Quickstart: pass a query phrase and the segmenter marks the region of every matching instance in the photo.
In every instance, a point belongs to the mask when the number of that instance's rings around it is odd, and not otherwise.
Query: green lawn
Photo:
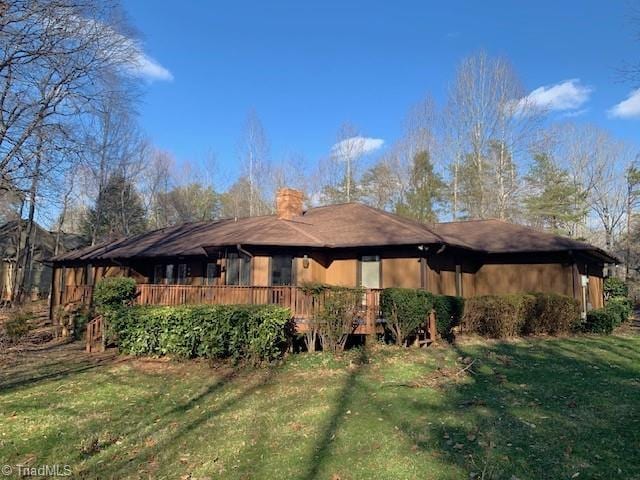
[[[176,362],[85,355],[78,344],[4,358],[0,364],[0,464],[69,464],[77,478],[388,479],[460,479],[477,478],[510,479],[640,479],[640,337],[622,336],[537,340],[404,350],[380,346],[349,352],[337,360],[325,354],[295,354],[281,365],[263,369],[212,368],[204,362]]]

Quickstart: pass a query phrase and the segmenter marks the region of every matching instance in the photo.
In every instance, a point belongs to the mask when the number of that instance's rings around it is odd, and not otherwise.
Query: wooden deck
[[[136,303],[140,305],[194,305],[201,304],[212,305],[235,304],[278,305],[289,309],[296,323],[297,330],[302,333],[306,330],[307,321],[319,310],[323,303],[323,295],[316,296],[306,293],[301,287],[289,286],[268,287],[262,286],[207,286],[140,284],[137,287]],[[354,334],[372,334],[383,331],[380,322],[380,289],[367,289],[363,295],[361,309],[355,320],[356,326]],[[92,287],[84,284],[79,286],[68,286],[61,292],[59,304],[78,303],[90,305],[92,298]]]

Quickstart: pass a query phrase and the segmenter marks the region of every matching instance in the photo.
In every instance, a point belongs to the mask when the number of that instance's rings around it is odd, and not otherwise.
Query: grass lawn
[[[519,341],[510,343],[472,343],[459,346],[404,350],[380,346],[349,352],[337,360],[325,354],[303,354],[289,357],[282,365],[263,369],[212,368],[205,362],[131,359],[110,354],[86,356],[78,343],[0,359],[0,464],[69,464],[76,478],[385,479],[489,479],[640,479],[640,336],[613,336]]]

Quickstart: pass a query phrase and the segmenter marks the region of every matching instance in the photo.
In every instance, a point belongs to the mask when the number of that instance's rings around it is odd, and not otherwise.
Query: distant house
[[[365,288],[375,291],[388,287],[421,288],[437,294],[469,296],[523,292],[554,292],[578,299],[585,309],[603,306],[603,266],[617,260],[599,247],[497,220],[485,220],[424,225],[359,203],[350,203],[303,209],[302,193],[289,189],[278,191],[276,215],[185,224],[62,254],[54,258],[53,297],[55,305],[73,300],[73,296],[84,295],[95,282],[106,276],[124,275],[134,278],[140,285],[141,303],[286,303],[295,311],[299,302],[296,287],[311,282]]]
[[[33,267],[26,281],[28,293],[33,299],[48,297],[51,288],[52,268],[46,262],[53,257],[56,250],[56,233],[48,231],[35,223],[35,242],[33,246]],[[13,220],[0,226],[0,301],[6,301],[10,299],[13,288],[16,271],[16,256],[19,244],[24,247],[27,225],[26,221]],[[84,246],[88,243],[80,235],[62,234],[59,241],[58,252],[64,252]]]

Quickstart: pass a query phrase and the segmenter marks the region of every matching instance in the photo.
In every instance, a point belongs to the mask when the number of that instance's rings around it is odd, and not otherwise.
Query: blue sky
[[[618,136],[635,143],[639,140],[640,118],[614,118],[606,112],[631,94],[634,85],[621,81],[617,70],[626,62],[640,62],[640,20],[633,28],[631,1],[545,1],[526,2],[498,1],[370,1],[184,2],[125,0],[124,5],[143,38],[145,53],[167,70],[148,82],[146,95],[140,109],[142,126],[154,144],[173,153],[179,161],[198,161],[214,151],[222,168],[230,171],[237,160],[237,144],[248,109],[254,108],[262,120],[271,143],[272,158],[276,160],[288,153],[303,153],[310,163],[329,153],[340,125],[347,121],[358,126],[364,134],[392,143],[399,135],[407,108],[429,93],[442,105],[457,64],[463,57],[484,48],[489,54],[509,57],[529,91],[573,79],[582,97],[580,106],[554,114],[558,116],[579,112],[572,120],[599,124]],[[635,103],[626,103],[627,111],[635,109]]]

